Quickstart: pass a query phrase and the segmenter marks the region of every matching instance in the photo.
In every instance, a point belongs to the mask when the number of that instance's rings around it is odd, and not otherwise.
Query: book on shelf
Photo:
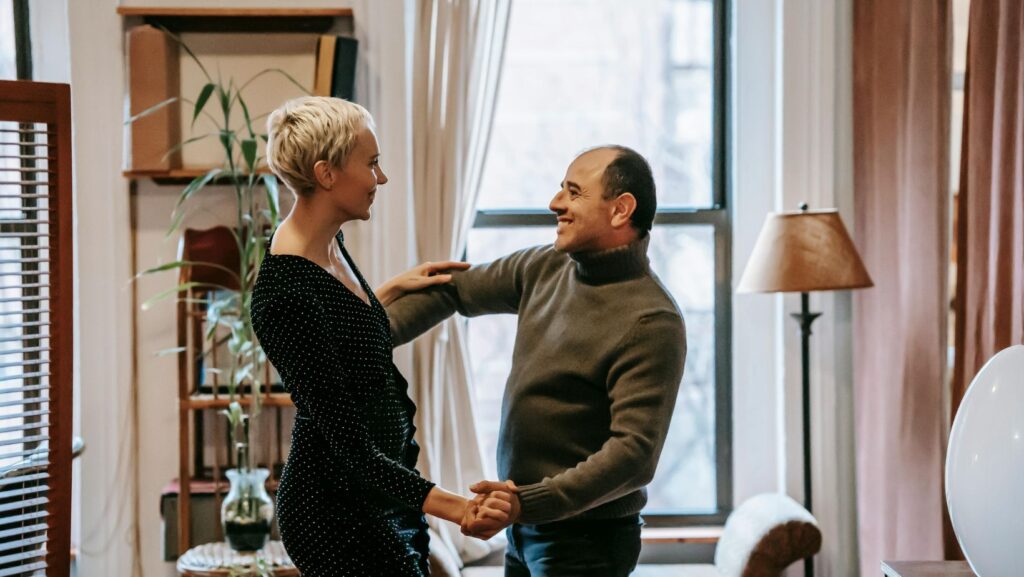
[[[332,96],[352,101],[354,97],[355,78],[358,47],[358,41],[354,38],[345,36],[321,35],[318,41],[313,95],[322,96]]]
[[[128,55],[129,115],[135,116],[171,98],[178,96],[180,92],[179,48],[176,42],[161,30],[149,25],[133,27],[127,34]],[[152,113],[136,120],[130,124],[130,138],[131,142],[130,171],[165,171],[182,167],[180,150],[166,154],[181,141],[180,103],[175,101]]]

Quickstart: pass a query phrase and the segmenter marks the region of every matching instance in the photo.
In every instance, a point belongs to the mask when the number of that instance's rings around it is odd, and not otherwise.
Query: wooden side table
[[[233,569],[252,567],[258,558],[264,561],[275,577],[299,577],[299,572],[286,553],[281,541],[270,541],[258,552],[237,552],[231,549],[226,542],[210,543],[191,548],[178,559],[177,568],[178,574],[187,577],[228,577]]]
[[[883,561],[881,567],[885,577],[977,577],[967,562],[962,561]]]

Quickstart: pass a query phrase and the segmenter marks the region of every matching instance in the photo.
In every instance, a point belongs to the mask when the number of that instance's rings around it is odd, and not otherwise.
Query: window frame
[[[732,373],[731,369],[732,329],[732,213],[731,159],[728,135],[731,126],[729,65],[731,61],[728,38],[731,18],[728,0],[710,0],[713,5],[713,85],[712,162],[712,205],[707,208],[659,208],[654,221],[656,225],[711,225],[714,231],[715,253],[715,409],[716,511],[707,514],[687,513],[644,513],[646,524],[652,527],[675,527],[705,525],[722,525],[733,508],[732,419]],[[537,209],[477,209],[472,228],[555,227],[556,216],[549,211]]]

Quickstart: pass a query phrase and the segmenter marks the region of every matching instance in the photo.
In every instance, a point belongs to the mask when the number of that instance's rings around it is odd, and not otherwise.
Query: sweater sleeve
[[[572,468],[533,484],[520,486],[519,495],[522,507],[520,522],[530,524],[546,523],[571,517],[642,488],[652,480],[668,431],[684,367],[686,351],[685,331],[681,318],[677,313],[664,311],[640,318],[622,339],[608,376],[607,387],[611,411],[610,437],[598,451]]]
[[[323,325],[324,313],[319,303],[311,296],[291,291],[267,303],[258,337],[271,362],[290,386],[296,406],[312,421],[314,427],[326,441],[331,455],[341,469],[342,481],[346,489],[371,492],[420,511],[434,484],[382,453],[371,439],[358,383],[347,375],[337,350],[332,347]],[[296,351],[302,351],[301,357],[296,356]]]
[[[542,251],[542,247],[519,251],[485,264],[474,266],[464,271],[454,271],[451,283],[404,295],[393,302],[387,307],[395,347],[408,343],[457,312],[466,317],[503,313],[514,314],[518,312],[528,268]]]

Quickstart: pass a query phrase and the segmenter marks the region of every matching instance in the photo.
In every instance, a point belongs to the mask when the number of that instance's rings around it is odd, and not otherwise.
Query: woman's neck
[[[335,239],[342,225],[352,219],[338,214],[335,209],[318,205],[314,195],[309,197],[298,197],[292,209],[281,225],[281,229],[285,229],[288,240],[289,252],[300,251],[301,255],[318,262],[329,262],[335,245]]]

